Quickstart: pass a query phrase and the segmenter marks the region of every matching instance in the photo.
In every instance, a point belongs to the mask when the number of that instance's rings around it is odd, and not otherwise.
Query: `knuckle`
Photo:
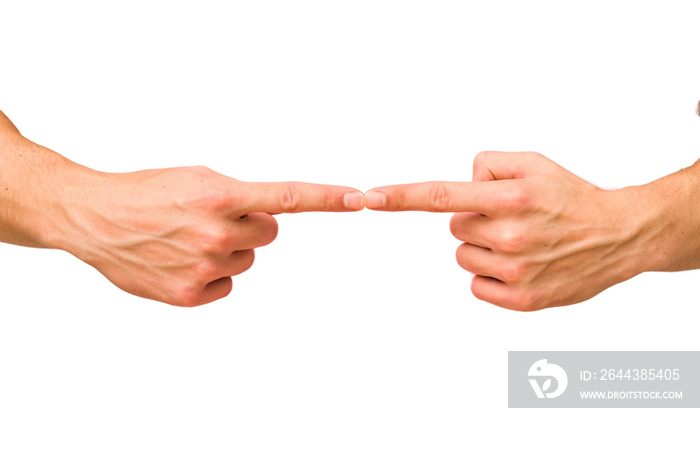
[[[534,151],[525,151],[522,155],[530,159],[534,159],[543,157],[542,154],[539,153]]]
[[[188,205],[195,209],[210,212],[218,212],[233,205],[236,200],[230,190],[223,186],[217,183],[200,183],[188,196],[184,204]]]
[[[469,271],[469,267],[466,249],[466,245],[464,243],[457,247],[455,255],[456,255],[456,260],[459,266],[465,270]]]
[[[196,288],[188,286],[182,286],[175,290],[173,294],[173,298],[170,304],[181,307],[193,307],[197,306],[200,302],[200,291]]]
[[[286,184],[281,190],[279,195],[280,197],[280,204],[284,210],[289,212],[298,210],[301,202],[301,196],[299,188],[293,184]]]
[[[503,191],[503,201],[506,208],[507,209],[515,212],[528,210],[532,206],[533,200],[525,186],[521,183],[515,183],[507,189]]]
[[[486,163],[488,158],[491,156],[492,152],[490,151],[482,151],[478,153],[477,154],[474,159],[474,166],[476,167],[487,164]]]
[[[260,247],[268,245],[275,240],[278,234],[278,224],[274,216],[266,213],[260,212],[249,214],[243,219],[238,220],[246,224],[244,232],[244,236],[236,236],[231,238],[231,243],[228,248],[235,251],[246,249],[249,247]]]
[[[464,244],[457,248],[456,255],[457,264],[463,269],[468,272],[478,275],[480,272],[480,266],[469,249],[469,245]]]
[[[210,282],[212,277],[216,277],[218,275],[219,267],[214,260],[206,259],[198,262],[194,267],[194,272],[196,277],[196,281],[204,283]]]
[[[277,237],[279,229],[278,223],[275,218],[269,215],[269,221],[268,219],[262,229],[263,242],[262,246],[272,243]]]
[[[449,209],[450,203],[449,194],[445,186],[441,184],[436,184],[430,188],[430,205],[433,210],[440,211],[444,211]]]
[[[391,190],[390,189],[385,191],[388,201],[387,200],[388,205],[398,210],[404,209],[407,205],[406,194],[405,190],[401,189],[397,189]]]
[[[255,258],[255,254],[253,249],[249,249],[251,250],[240,251],[242,257],[241,258],[242,263],[243,267],[243,271],[250,269],[254,263]]]
[[[193,173],[199,175],[210,175],[214,173],[214,171],[207,167],[202,165],[198,165],[190,167]]]
[[[456,238],[462,241],[469,242],[469,238],[476,229],[480,214],[470,213],[459,213],[455,214],[451,217],[449,226],[451,234]]]
[[[519,262],[513,261],[509,261],[502,265],[500,273],[502,280],[506,283],[517,283],[523,280],[525,276],[526,269],[525,265]]]
[[[209,207],[215,211],[219,211],[228,208],[233,205],[236,200],[230,190],[218,184],[212,184],[207,187],[204,193],[204,197]]]
[[[462,229],[463,224],[461,220],[461,217],[459,217],[459,214],[456,214],[451,217],[449,226],[451,234],[456,237],[462,233]]]
[[[502,252],[509,253],[516,253],[520,251],[525,244],[525,236],[516,228],[509,227],[501,230],[495,242],[495,246]]]
[[[228,296],[232,291],[233,289],[233,284],[232,279],[228,278],[225,283],[225,285],[221,291],[221,295],[217,298],[215,299],[221,299]]]
[[[323,193],[322,201],[323,203],[323,207],[325,211],[333,211],[338,209],[342,205],[342,197],[339,197],[336,193],[329,191]]]
[[[480,278],[478,275],[472,278],[471,285],[471,291],[474,297],[480,300],[484,301],[488,301],[488,295],[484,291],[483,287],[480,284]]]
[[[482,151],[477,153],[473,161],[473,173],[477,173],[484,170],[487,170],[489,166],[494,165],[494,158],[498,156],[498,152],[492,151]]]
[[[543,308],[541,304],[539,296],[535,292],[529,291],[523,291],[514,296],[513,306],[514,310],[525,312],[530,312],[539,310]]]
[[[226,228],[216,227],[208,230],[202,239],[201,246],[202,252],[208,255],[216,255],[228,252],[230,245],[230,233]]]

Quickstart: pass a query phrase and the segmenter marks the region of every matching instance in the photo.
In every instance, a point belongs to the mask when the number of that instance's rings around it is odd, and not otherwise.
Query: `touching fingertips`
[[[360,192],[351,192],[345,194],[343,198],[343,202],[345,207],[352,210],[362,210],[365,206],[365,196]]]
[[[387,197],[384,193],[376,191],[370,191],[365,194],[366,204],[367,208],[372,209],[377,209],[386,207],[387,203]]]

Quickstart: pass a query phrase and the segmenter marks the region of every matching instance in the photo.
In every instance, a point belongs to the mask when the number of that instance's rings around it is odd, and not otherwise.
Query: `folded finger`
[[[450,229],[453,236],[461,241],[485,248],[493,248],[489,239],[489,233],[490,227],[493,223],[493,220],[483,215],[474,213],[457,213],[452,216],[450,222]]]
[[[491,250],[467,243],[463,243],[457,248],[456,257],[458,264],[464,269],[477,275],[495,278],[501,281],[501,277],[498,268],[499,259]]]
[[[533,311],[543,308],[537,299],[537,294],[502,282],[494,278],[477,275],[473,278],[471,288],[473,294],[476,298],[507,309],[522,311]]]
[[[242,273],[249,269],[253,265],[255,257],[254,250],[252,249],[248,249],[246,250],[241,250],[233,252],[230,256],[224,259],[222,264],[221,271],[222,276],[234,276]]]
[[[229,250],[245,250],[265,246],[274,241],[278,233],[278,223],[272,215],[260,212],[254,212],[237,219],[232,224],[232,242]]]

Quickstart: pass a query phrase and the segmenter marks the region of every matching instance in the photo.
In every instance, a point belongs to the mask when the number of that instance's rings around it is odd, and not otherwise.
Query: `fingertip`
[[[366,193],[364,197],[366,202],[366,207],[369,209],[381,209],[386,207],[388,201],[387,196],[384,192],[373,190],[371,190]]]
[[[366,203],[364,193],[357,191],[345,193],[343,199],[343,205],[348,209],[353,211],[364,210]]]

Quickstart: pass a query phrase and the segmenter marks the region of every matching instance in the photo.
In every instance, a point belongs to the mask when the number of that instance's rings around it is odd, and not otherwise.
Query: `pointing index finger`
[[[464,212],[474,212],[492,216],[502,209],[509,189],[516,180],[502,180],[485,182],[427,182],[386,186],[372,189],[365,194],[367,208],[375,210],[390,211]]]
[[[361,210],[366,206],[363,193],[353,188],[338,186],[297,182],[245,182],[243,186],[245,191],[244,202],[237,209],[246,213],[253,212],[286,213],[318,211],[335,212],[345,212]]]

